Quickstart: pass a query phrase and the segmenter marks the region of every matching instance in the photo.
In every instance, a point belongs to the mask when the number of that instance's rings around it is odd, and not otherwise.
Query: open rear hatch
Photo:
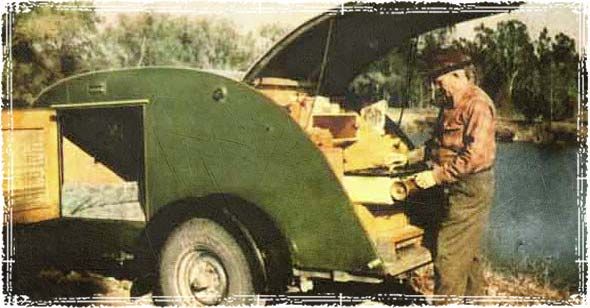
[[[436,194],[419,194],[415,197],[408,197],[408,190],[413,189],[412,175],[425,166],[404,166],[405,155],[413,146],[410,140],[388,116],[389,108],[387,101],[353,103],[346,97],[348,85],[368,65],[421,34],[464,21],[510,10],[516,7],[505,5],[470,5],[390,3],[386,4],[347,4],[310,20],[286,36],[253,65],[243,79],[285,109],[306,132],[324,155],[354,204],[354,209],[384,264],[386,274],[395,276],[430,262],[430,254],[424,243],[424,228],[428,228],[430,213],[427,205],[440,202]]]
[[[254,84],[256,79],[264,77],[276,77],[308,82],[317,85],[321,81],[317,95],[330,96],[339,96],[343,94],[351,80],[370,63],[382,57],[394,48],[415,37],[433,30],[469,20],[510,11],[517,8],[517,4],[503,4],[487,3],[454,5],[446,3],[419,3],[397,2],[395,3],[348,3],[329,11],[306,22],[287,35],[259,59],[255,63],[244,76],[244,82]]]

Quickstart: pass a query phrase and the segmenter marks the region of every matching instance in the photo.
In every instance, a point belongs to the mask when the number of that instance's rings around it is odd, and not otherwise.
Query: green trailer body
[[[248,86],[226,78],[191,69],[167,68],[141,68],[90,73],[67,79],[46,90],[37,100],[36,106],[60,109],[78,109],[141,105],[144,109],[145,167],[145,210],[148,217],[154,216],[164,207],[179,201],[205,197],[215,194],[228,194],[255,205],[270,216],[288,241],[293,265],[299,268],[360,272],[369,270],[368,264],[378,258],[370,241],[365,234],[341,185],[329,167],[324,157],[303,131],[287,114],[267,98]],[[225,97],[216,99],[217,92],[223,92]]]

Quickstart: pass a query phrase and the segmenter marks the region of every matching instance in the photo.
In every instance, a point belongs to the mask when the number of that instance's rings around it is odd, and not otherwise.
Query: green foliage
[[[225,19],[200,19],[149,13],[118,16],[117,20],[106,24],[91,10],[75,9],[75,4],[68,4],[68,9],[62,4],[23,4],[12,5],[14,19],[12,27],[12,77],[14,101],[29,105],[43,88],[67,76],[92,70],[157,65],[187,66],[207,69],[244,70],[285,34],[287,30],[277,24],[270,24],[248,33],[241,33],[235,24]],[[545,29],[534,42],[530,38],[526,26],[519,21],[512,20],[499,23],[495,30],[482,25],[475,28],[476,35],[473,40],[460,39],[452,42],[472,57],[478,73],[477,82],[491,95],[500,111],[510,116],[517,112],[531,120],[541,117],[547,119],[562,119],[574,116],[577,91],[577,74],[578,56],[572,39],[561,33],[552,38]],[[381,59],[369,65],[349,86],[349,92],[363,101],[389,100],[393,106],[424,107],[432,98],[432,90],[421,73],[428,69],[428,60],[444,46],[449,45],[451,27],[430,32],[397,48]],[[7,90],[7,78],[3,78],[3,87]],[[2,39],[7,43],[6,30]],[[4,15],[5,31],[8,19]]]
[[[531,41],[526,25],[518,21],[512,20],[498,23],[496,30],[482,26],[475,28],[477,35],[473,41],[462,39],[454,42],[473,58],[478,71],[480,84],[494,99],[500,111],[507,115],[513,115],[516,111],[529,120],[541,117],[545,119],[561,119],[572,117],[575,111],[575,101],[577,90],[577,71],[578,55],[575,50],[574,41],[563,33],[557,34],[553,40],[549,35],[547,29],[543,30],[536,41]]]
[[[390,101],[393,106],[400,107],[420,100],[420,88],[422,84],[418,69],[419,65],[417,57],[417,41],[410,41],[389,53],[387,56],[371,64],[350,83],[348,90],[362,101],[374,102],[383,99]]]
[[[349,87],[349,91],[363,100],[372,102],[382,99],[388,100],[391,106],[398,107],[426,107],[431,101],[430,85],[425,83],[425,77],[423,73],[428,70],[428,61],[444,46],[449,45],[449,34],[452,28],[443,28],[425,34],[418,40],[411,40],[390,52],[383,58],[370,64],[363,72],[352,81]]]
[[[287,29],[281,25],[274,23],[269,24],[259,27],[258,31],[258,40],[257,44],[256,49],[260,54],[265,51],[269,49],[277,42],[283,37],[287,34]]]
[[[114,27],[107,28],[101,37],[101,41],[113,51],[112,55],[116,60],[113,66],[120,67],[165,65],[185,65],[207,69],[236,69],[242,66],[253,58],[253,50],[247,47],[253,44],[248,37],[243,37],[236,29],[235,25],[226,20],[204,20],[190,21],[187,17],[175,18],[168,15],[156,15],[147,13],[137,16],[127,16],[123,15],[119,16],[120,23]]]
[[[92,11],[72,10],[64,10],[54,5],[43,5],[15,15],[13,24],[12,45],[12,61],[13,90],[16,94],[15,101],[23,103],[30,103],[34,96],[50,83],[77,72],[93,69],[91,63],[95,53],[93,48],[95,37],[97,17]],[[25,4],[18,9],[26,9]],[[4,17],[5,25],[8,20]],[[6,77],[2,81],[6,83]],[[3,85],[6,90],[6,84]]]
[[[534,89],[535,71],[537,61],[535,56],[533,44],[531,42],[526,25],[519,21],[513,20],[499,23],[495,32],[495,39],[497,43],[497,49],[495,50],[496,58],[495,62],[500,72],[503,76],[500,90],[505,96],[505,104],[497,107],[510,111],[512,106],[523,114],[535,117],[539,115],[540,108],[536,105],[533,89]]]
[[[11,47],[13,58],[12,64],[13,94],[14,101],[29,106],[42,89],[65,77],[92,70],[159,65],[184,66],[206,69],[231,70],[245,70],[259,56],[286,33],[286,29],[276,24],[265,25],[253,32],[244,34],[238,31],[238,27],[229,20],[223,19],[199,19],[152,13],[121,15],[113,22],[106,24],[92,10],[72,9],[71,3],[67,10],[63,4],[24,4],[14,10],[14,18]],[[2,83],[6,90],[6,77]],[[5,29],[7,20],[4,15]]]
[[[462,39],[455,42],[458,47],[463,49],[473,60],[477,69],[479,82],[483,89],[492,96],[501,112],[510,113],[517,109],[521,111],[535,112],[533,107],[523,103],[523,97],[528,97],[533,81],[531,69],[535,66],[534,47],[530,40],[526,26],[521,22],[513,20],[505,22],[498,23],[496,30],[481,25],[475,28],[476,35],[473,41]]]
[[[391,75],[387,76],[383,73],[379,71],[370,71],[372,72],[367,72],[360,75],[355,78],[349,87],[349,89],[364,101],[374,102],[383,99],[389,99],[394,92],[391,86],[398,83],[399,76],[395,75]]]
[[[565,34],[561,33],[555,36],[555,41],[552,45],[552,51],[551,56],[552,60],[551,67],[552,72],[551,74],[552,78],[551,87],[552,94],[550,101],[552,107],[550,116],[555,119],[559,119],[573,116],[576,105],[576,99],[578,91],[577,84],[578,55],[575,52],[575,45],[573,40]]]
[[[507,116],[521,115],[530,121],[539,118],[548,119],[563,119],[573,117],[575,112],[575,102],[577,90],[577,71],[578,57],[573,39],[561,33],[551,39],[546,29],[542,31],[536,41],[531,40],[526,25],[516,19],[498,23],[495,29],[481,25],[475,28],[476,35],[471,41],[463,38],[451,42],[454,46],[461,49],[471,57],[477,72],[476,81],[494,100],[500,113]],[[434,96],[431,87],[423,82],[425,78],[421,73],[429,69],[429,61],[442,47],[450,44],[449,35],[452,29],[440,29],[421,36],[416,47],[413,41],[392,51],[385,57],[371,64],[351,83],[349,90],[362,99],[374,101],[387,98],[392,106],[424,107]]]

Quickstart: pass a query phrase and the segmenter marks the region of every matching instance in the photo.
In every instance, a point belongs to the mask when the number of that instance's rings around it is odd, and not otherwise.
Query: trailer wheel
[[[232,305],[255,304],[253,274],[246,255],[240,245],[233,236],[220,225],[212,220],[203,218],[193,218],[178,226],[169,236],[162,247],[159,265],[159,285],[157,295],[154,299],[156,304],[173,305],[197,305],[201,306],[212,305]]]

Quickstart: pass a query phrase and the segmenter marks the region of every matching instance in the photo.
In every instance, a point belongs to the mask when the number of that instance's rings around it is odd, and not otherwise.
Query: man
[[[483,285],[483,274],[480,262],[480,241],[488,218],[494,190],[494,177],[492,169],[495,158],[495,110],[492,100],[471,80],[465,68],[469,65],[469,58],[457,50],[445,49],[436,56],[433,63],[435,67],[430,75],[431,80],[443,93],[445,99],[437,103],[441,109],[430,146],[426,146],[426,158],[432,162],[432,169],[418,173],[415,178],[416,184],[423,189],[439,186],[443,187],[446,195],[438,225],[438,232],[435,236],[436,241],[433,253],[435,273],[435,294],[446,295],[484,295]]]

